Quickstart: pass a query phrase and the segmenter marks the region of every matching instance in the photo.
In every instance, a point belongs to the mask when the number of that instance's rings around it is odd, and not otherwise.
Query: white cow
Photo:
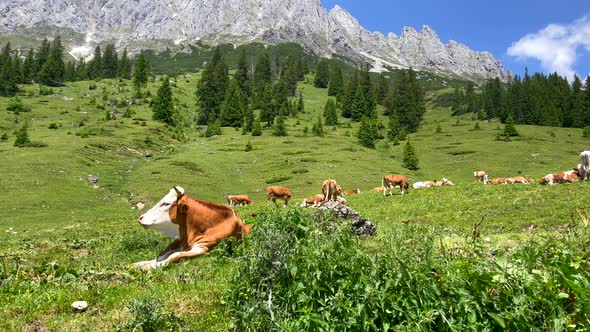
[[[583,180],[590,180],[590,151],[584,151],[580,154],[581,162],[579,166],[578,165],[579,171],[579,172]]]

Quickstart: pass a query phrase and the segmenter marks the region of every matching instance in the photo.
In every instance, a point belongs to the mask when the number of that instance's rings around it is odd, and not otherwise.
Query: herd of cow
[[[245,225],[233,209],[227,206],[199,200],[188,196],[181,187],[174,187],[157,204],[144,214],[139,217],[139,222],[144,228],[158,231],[175,240],[161,252],[156,259],[132,264],[143,270],[155,269],[180,259],[194,257],[206,253],[227,237],[233,236],[239,239],[250,232],[252,225]],[[302,201],[302,206],[319,206],[329,201],[336,201],[346,204],[345,195],[352,195],[360,193],[360,189],[344,190],[331,178],[322,183],[322,193]],[[581,162],[577,167],[570,171],[549,174],[541,179],[540,184],[551,184],[578,181],[579,179],[590,180],[590,151],[585,151],[580,154]],[[402,195],[410,189],[407,177],[400,175],[385,175],[382,179],[382,186],[370,190],[381,192],[386,195],[388,190],[392,195],[392,189],[399,187]],[[477,171],[473,173],[475,178],[485,184],[508,184],[521,183],[525,184],[534,183],[532,179],[521,176],[510,178],[497,178],[489,179],[486,171]],[[277,186],[267,187],[267,204],[281,200],[286,206],[293,195],[288,188]],[[228,206],[245,205],[251,205],[252,201],[248,195],[227,195]],[[446,179],[439,181],[416,182],[411,186],[415,189],[439,186],[453,186],[452,182]]]

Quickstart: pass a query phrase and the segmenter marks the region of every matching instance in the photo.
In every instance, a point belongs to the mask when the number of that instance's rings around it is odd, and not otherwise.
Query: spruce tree
[[[244,114],[243,129],[244,133],[251,132],[253,131],[255,119],[255,115],[253,110],[246,102],[244,110]]]
[[[247,55],[244,47],[240,52],[238,63],[238,68],[234,75],[234,77],[237,82],[240,89],[244,95],[248,98],[251,96],[251,79],[250,72],[248,66]]]
[[[365,107],[363,114],[371,118],[377,115],[372,113],[374,113],[376,107],[375,94],[370,76],[369,70],[369,66],[368,64],[364,66],[363,65],[359,73],[359,85],[362,91],[362,96],[364,99],[363,103]]]
[[[424,94],[417,80],[415,72],[411,69],[401,71],[394,93],[394,101],[393,110],[398,114],[401,127],[410,133],[417,131],[424,114],[426,110],[424,100]]]
[[[16,134],[16,138],[14,144],[14,146],[19,147],[24,147],[31,143],[28,132],[28,123],[25,121],[20,127],[17,132]]]
[[[60,36],[57,36],[51,44],[49,55],[39,74],[39,81],[44,84],[51,86],[57,86],[62,84],[65,80],[65,72],[66,70],[64,60],[64,54],[63,56],[64,48]]]
[[[28,84],[32,82],[36,73],[34,72],[35,60],[35,53],[34,49],[30,49],[27,53],[24,63],[23,68],[23,82],[24,84]]]
[[[17,81],[17,75],[13,63],[12,55],[12,51],[10,43],[7,43],[0,54],[0,96],[14,96],[18,90]]]
[[[377,126],[376,119],[372,119],[365,116],[361,120],[361,121],[357,135],[358,140],[359,138],[359,143],[363,146],[369,148],[374,149],[379,135]]]
[[[381,73],[377,82],[376,88],[375,91],[375,96],[377,103],[385,107],[387,98],[389,95],[389,84],[387,80],[387,79],[383,73]]]
[[[118,61],[117,73],[117,77],[119,77],[125,79],[130,79],[131,77],[131,68],[132,66],[131,61],[128,56],[127,49],[125,48]]]
[[[140,91],[147,86],[148,78],[148,66],[143,49],[136,59],[135,64],[133,80],[133,85],[136,92],[137,96],[141,96],[142,92]]]
[[[103,70],[102,67],[103,63],[102,56],[102,52],[100,46],[96,46],[95,49],[93,57],[90,61],[88,65],[88,75],[90,79],[94,79],[101,78],[103,74]]]
[[[46,39],[44,39],[38,51],[35,55],[35,63],[33,71],[32,69],[33,75],[35,80],[38,80],[38,75],[45,64],[49,56],[51,49],[51,43]]]
[[[252,132],[252,136],[261,136],[262,134],[262,127],[260,117],[256,117],[256,118],[253,125]]]
[[[275,116],[275,104],[273,98],[273,90],[271,85],[267,84],[264,89],[261,97],[259,102],[260,108],[260,120],[266,122],[269,127],[273,124]]]
[[[336,65],[332,70],[331,72],[328,90],[328,95],[331,96],[341,96],[344,90],[344,82],[342,70],[340,66]]]
[[[452,115],[455,116],[460,115],[464,113],[463,110],[464,110],[463,106],[464,100],[465,99],[461,91],[457,86],[454,91],[452,103],[451,107]]]
[[[280,79],[274,84],[273,89],[273,94],[274,104],[277,109],[283,109],[285,116],[289,115],[288,111],[290,107],[289,102],[289,97],[288,93],[287,86],[284,80]]]
[[[321,59],[316,69],[316,72],[314,80],[314,86],[317,88],[327,88],[329,83],[330,75],[329,64],[327,60],[325,59]]]
[[[304,102],[302,92],[299,92],[299,96],[297,106],[297,113],[301,113],[304,112]]]
[[[286,130],[284,111],[285,110],[281,109],[277,117],[274,129],[273,135],[276,136],[288,136],[287,129]]]
[[[219,118],[215,120],[210,122],[207,127],[204,134],[205,137],[211,137],[217,135],[222,135],[221,122]]]
[[[245,98],[240,88],[237,80],[232,79],[230,83],[224,100],[221,106],[221,122],[222,126],[235,127],[239,127],[242,125],[246,110],[247,105],[246,104]]]
[[[287,92],[288,96],[294,96],[296,91],[297,85],[297,71],[296,62],[289,56],[284,62],[281,67],[280,76],[280,80],[284,82]]]
[[[174,105],[172,92],[169,81],[169,79],[166,75],[158,91],[157,95],[152,102],[153,119],[160,121],[172,126],[174,125]]]
[[[479,112],[480,108],[479,103],[479,97],[475,92],[475,87],[473,83],[472,82],[468,82],[465,93],[466,111],[469,113],[475,114]]]
[[[402,160],[402,167],[406,168],[410,170],[418,170],[419,168],[419,161],[416,155],[415,149],[414,148],[411,144],[410,140],[408,140],[404,148]]]
[[[389,115],[389,121],[388,140],[393,141],[401,139],[400,136],[401,129],[399,121],[399,118],[396,112],[394,112]]]
[[[514,120],[511,114],[507,117],[507,118],[505,122],[504,135],[506,137],[519,136],[519,134],[515,126],[514,121]]]
[[[326,103],[325,108],[324,114],[325,118],[325,122],[326,126],[334,126],[338,125],[338,117],[336,105],[333,99],[329,98]]]
[[[324,129],[322,121],[322,117],[321,114],[318,114],[318,118],[317,122],[313,124],[312,129],[312,134],[316,136],[323,136],[324,134]]]
[[[365,97],[362,86],[359,84],[357,87],[354,97],[352,101],[352,112],[351,116],[353,121],[360,121],[364,117],[372,117],[372,114],[367,110],[371,107],[367,104],[367,100]]]
[[[107,44],[102,58],[103,64],[102,62],[102,67],[103,73],[102,77],[107,78],[113,78],[117,76],[118,68],[118,55],[115,49],[114,44]]]
[[[200,109],[199,111],[198,124],[206,124],[211,122],[219,117],[221,110],[221,104],[224,100],[229,82],[228,69],[221,51],[220,47],[216,47],[212,58],[207,67],[203,72],[202,76],[197,85],[197,102]]]
[[[261,99],[265,92],[267,85],[272,85],[272,73],[270,56],[267,51],[262,53],[257,56],[253,77],[253,87],[254,89],[253,94],[256,98],[253,99],[254,108],[259,108],[262,106],[257,102]]]
[[[358,86],[358,76],[357,72],[354,72],[347,84],[341,99],[341,115],[346,118],[351,118],[353,111],[353,105],[355,101],[355,98]]]

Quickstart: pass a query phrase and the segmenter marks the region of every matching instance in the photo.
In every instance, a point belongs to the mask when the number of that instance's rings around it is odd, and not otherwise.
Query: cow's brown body
[[[382,192],[384,191],[384,187],[380,186],[381,187],[376,187],[370,190],[370,192]]]
[[[564,172],[553,173],[547,175],[541,179],[540,184],[544,185],[547,184],[551,185],[559,183],[570,183],[578,181],[581,177],[578,168],[570,171]]]
[[[176,201],[171,203],[168,212],[169,220],[174,224],[178,225],[178,237],[162,251],[156,260],[136,263],[134,266],[144,269],[156,268],[186,258],[198,256],[206,253],[216,246],[219,242],[228,237],[232,236],[238,239],[242,239],[243,235],[248,234],[253,225],[245,225],[232,209],[225,206],[195,199],[179,191]],[[142,223],[143,215],[138,221]]]
[[[322,204],[324,201],[324,195],[322,194],[318,194],[308,199],[304,199],[302,203],[302,206],[305,207],[311,206],[316,207],[322,205]]]
[[[356,188],[358,189],[356,189],[347,190],[343,191],[344,196],[345,195],[355,195],[360,193],[360,189]]]
[[[489,179],[488,184],[512,184],[516,182],[511,178],[491,178],[493,179]]]
[[[340,186],[338,186],[336,181],[332,179],[326,179],[322,184],[322,194],[325,196],[324,199],[325,202],[330,201],[336,201],[338,196],[342,196],[342,191]]]
[[[227,198],[228,204],[231,206],[242,205],[252,205],[253,203],[249,196],[247,195],[228,195]]]
[[[285,205],[288,205],[289,200],[291,199],[292,195],[288,188],[277,186],[272,186],[267,188],[267,205],[272,199],[272,201],[276,206],[276,201],[277,199],[282,200],[284,201]]]
[[[400,191],[402,195],[409,190],[409,186],[407,177],[400,175],[385,175],[382,180],[383,190],[384,196],[386,195],[386,191],[389,190],[390,194],[392,194],[392,189],[398,186],[400,187]]]

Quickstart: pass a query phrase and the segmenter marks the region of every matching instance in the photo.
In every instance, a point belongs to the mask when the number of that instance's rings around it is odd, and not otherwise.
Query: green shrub
[[[583,137],[590,137],[590,126],[587,126],[583,128]]]
[[[565,330],[574,326],[583,330],[590,318],[590,271],[586,265],[590,256],[590,238],[585,231],[574,231],[556,238],[539,238],[509,252],[490,251],[476,238],[461,243],[449,242],[451,237],[465,238],[454,230],[414,224],[400,225],[382,244],[382,250],[376,251],[352,234],[349,224],[337,221],[317,223],[300,209],[258,213],[256,224],[246,242],[236,251],[236,266],[222,297],[238,331],[316,331],[323,330],[346,331],[460,331],[529,330],[532,325],[541,330]]]
[[[57,123],[53,122],[49,124],[48,129],[58,129],[58,127]]]
[[[269,184],[277,183],[286,181],[291,179],[293,177],[289,176],[275,176],[275,177],[265,180],[266,183]]]
[[[0,138],[1,141],[7,141],[8,139],[8,135],[7,133],[3,133],[1,137]]]
[[[52,95],[54,94],[54,90],[51,88],[41,85],[40,84],[39,91],[39,95],[43,96]]]
[[[13,98],[15,99],[12,99],[7,107],[7,110],[16,113],[14,114],[18,114],[22,112],[29,112],[31,111],[31,107],[23,104],[21,98],[17,97]]]
[[[207,128],[204,133],[204,137],[210,137],[223,134],[222,133],[221,126],[221,120],[217,120],[211,123],[207,126]]]
[[[161,301],[154,298],[146,298],[144,299],[134,301],[128,308],[129,312],[133,315],[133,318],[123,326],[120,326],[116,331],[142,331],[146,332],[151,331],[179,331],[183,329],[183,323],[174,312],[164,312],[163,309],[164,306]]]
[[[253,147],[250,140],[248,140],[248,142],[245,147],[245,152],[249,152],[253,150]]]

